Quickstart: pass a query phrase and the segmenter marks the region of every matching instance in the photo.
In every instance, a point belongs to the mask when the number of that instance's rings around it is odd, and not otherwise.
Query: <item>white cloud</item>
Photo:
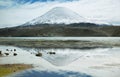
[[[13,0],[0,0],[0,6],[9,7],[7,6],[11,6],[15,3],[14,2]]]
[[[65,2],[66,3],[62,2],[63,3],[56,2],[52,2],[40,3],[38,2],[31,4],[28,3],[20,6],[20,7],[11,8],[7,9],[1,9],[0,12],[0,27],[7,27],[3,25],[11,26],[14,26],[22,24],[39,16],[43,14],[52,8],[58,6],[66,7],[71,9],[72,10],[76,12],[82,16],[89,19],[94,20],[100,20],[114,24],[120,24],[120,9],[119,11],[120,4],[120,0],[98,0],[100,1],[96,0],[79,0],[81,1]]]

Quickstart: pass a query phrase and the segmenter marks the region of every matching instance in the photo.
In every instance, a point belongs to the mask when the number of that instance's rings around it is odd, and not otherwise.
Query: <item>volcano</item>
[[[86,19],[75,12],[67,8],[63,7],[56,7],[52,9],[46,13],[41,16],[38,17],[24,24],[25,25],[30,25],[43,24],[47,23],[48,24],[62,24],[60,23],[64,24],[62,23],[67,24],[76,23],[85,22],[86,22]]]

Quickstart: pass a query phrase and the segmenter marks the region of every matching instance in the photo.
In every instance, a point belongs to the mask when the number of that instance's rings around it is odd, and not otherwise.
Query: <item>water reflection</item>
[[[84,73],[75,72],[69,71],[61,71],[57,72],[53,71],[49,72],[51,71],[38,71],[32,70],[30,71],[26,71],[25,73],[14,76],[17,77],[93,77],[90,75],[88,75]]]
[[[64,66],[69,64],[75,61],[80,58],[87,58],[93,55],[95,55],[104,56],[106,51],[110,51],[108,50],[112,48],[99,48],[88,50],[89,49],[84,50],[86,49],[82,50],[84,49],[71,49],[67,48],[63,49],[57,48],[50,48],[46,49],[42,48],[44,49],[39,48],[41,49],[37,48],[32,49],[30,48],[25,48],[27,49],[23,48],[29,52],[32,52],[34,54],[38,52],[42,53],[42,56],[41,57],[46,60],[52,64],[56,66]],[[54,52],[56,54],[47,54],[51,52]]]

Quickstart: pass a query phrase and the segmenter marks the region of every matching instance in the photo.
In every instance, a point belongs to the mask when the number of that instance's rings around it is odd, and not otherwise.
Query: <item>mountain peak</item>
[[[68,11],[68,8],[64,7],[55,7],[51,9],[54,10],[62,10],[67,9]]]
[[[41,16],[37,18],[32,20],[32,21],[26,23],[26,25],[30,25],[41,24],[47,23],[50,24],[58,24],[62,23],[67,24],[73,23],[86,22],[86,19],[81,16],[75,12],[67,8],[63,7],[54,7],[56,8],[52,8],[52,9]]]
[[[64,7],[55,7],[50,10],[51,11],[56,11],[56,12],[60,11],[60,13],[63,12],[67,12],[72,11],[73,13],[73,11],[68,8]],[[48,10],[48,12],[49,12],[49,11]],[[75,13],[76,12],[74,12],[74,13]]]

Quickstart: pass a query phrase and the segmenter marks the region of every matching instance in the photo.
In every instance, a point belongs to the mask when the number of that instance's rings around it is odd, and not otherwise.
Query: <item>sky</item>
[[[70,9],[77,13],[81,16],[87,19],[92,20],[96,22],[102,22],[109,23],[115,25],[120,25],[120,0],[0,0],[0,28],[9,27],[17,26],[25,23],[37,17],[42,15],[51,9],[55,7],[65,7]]]

